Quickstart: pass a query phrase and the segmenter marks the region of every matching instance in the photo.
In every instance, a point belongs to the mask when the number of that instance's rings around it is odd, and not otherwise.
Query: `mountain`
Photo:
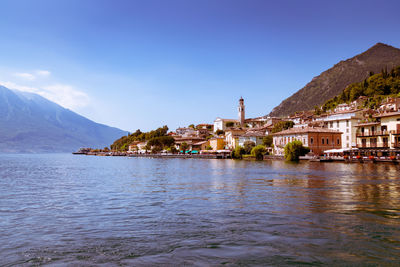
[[[36,94],[11,90],[0,85],[0,152],[25,152],[29,153],[50,152],[71,152],[83,147],[91,147],[102,148],[109,145],[116,139],[129,133],[119,129],[96,123]]]
[[[338,95],[350,84],[362,81],[369,76],[370,72],[377,73],[386,68],[389,70],[400,65],[400,49],[382,43],[378,43],[363,53],[344,61],[341,61],[326,71],[315,77],[304,87],[291,96],[280,103],[280,105],[274,108],[269,115],[278,117],[287,116],[297,111],[314,109],[315,105],[320,105],[332,98]]]

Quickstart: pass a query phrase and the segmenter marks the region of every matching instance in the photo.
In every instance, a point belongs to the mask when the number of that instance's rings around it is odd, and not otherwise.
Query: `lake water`
[[[115,266],[184,265],[210,266],[223,265],[275,265],[394,265],[400,263],[400,166],[391,164],[300,163],[294,164],[277,161],[255,162],[227,160],[166,159],[57,155],[0,155],[0,266],[25,265]]]

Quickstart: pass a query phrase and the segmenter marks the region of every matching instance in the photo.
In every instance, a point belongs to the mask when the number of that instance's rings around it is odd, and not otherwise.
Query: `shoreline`
[[[231,159],[231,155],[211,154],[133,154],[122,152],[99,152],[79,153],[75,152],[71,154],[77,155],[96,156],[109,156],[130,157],[137,158],[141,157],[146,158],[183,158],[206,159]],[[331,162],[354,163],[389,163],[400,164],[400,159],[391,159],[373,158],[373,159],[366,157],[357,159],[357,158],[347,159],[339,157],[333,158],[313,158],[305,156],[300,157],[300,161],[321,162]],[[271,160],[284,160],[284,157],[279,155],[265,155],[263,161]],[[255,160],[255,158],[243,158],[242,160]]]

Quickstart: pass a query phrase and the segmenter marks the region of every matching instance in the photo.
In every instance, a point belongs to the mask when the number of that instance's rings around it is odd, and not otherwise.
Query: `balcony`
[[[400,135],[400,130],[391,130],[390,133],[394,135]]]
[[[394,142],[396,143],[392,143],[392,147],[395,148],[400,148],[400,142]]]
[[[384,136],[389,135],[389,132],[387,131],[375,131],[371,132],[358,132],[356,133],[356,137],[365,137],[380,136]]]
[[[373,143],[367,144],[363,143],[365,144],[357,144],[357,148],[389,148],[389,144],[387,143]]]

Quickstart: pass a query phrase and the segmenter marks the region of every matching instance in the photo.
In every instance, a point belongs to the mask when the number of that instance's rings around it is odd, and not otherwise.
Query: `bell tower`
[[[244,126],[245,122],[245,112],[244,99],[242,97],[239,99],[238,114],[238,118],[240,125],[240,126]]]

